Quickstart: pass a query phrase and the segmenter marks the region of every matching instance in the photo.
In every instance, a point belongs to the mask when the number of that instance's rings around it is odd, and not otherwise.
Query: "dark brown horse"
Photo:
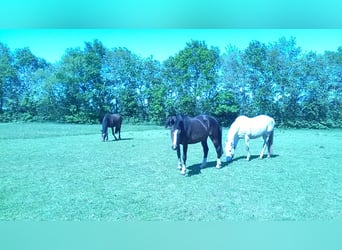
[[[221,168],[221,162],[220,158],[223,152],[222,149],[222,129],[217,119],[211,116],[207,115],[200,115],[193,118],[186,116],[180,115],[176,115],[168,118],[165,124],[166,127],[170,127],[171,131],[172,149],[177,150],[178,164],[178,169],[180,169],[182,174],[184,175],[186,171],[186,167],[187,153],[188,144],[193,144],[201,142],[203,149],[203,160],[200,166],[202,168],[206,166],[208,152],[209,150],[207,142],[207,138],[210,137],[215,147],[217,154],[217,163],[216,168]],[[183,162],[181,161],[180,144],[184,145],[183,146]]]
[[[106,113],[102,121],[102,139],[103,141],[107,140],[108,142],[108,127],[111,127],[113,136],[114,136],[115,140],[117,140],[117,138],[114,134],[119,133],[119,139],[121,139],[121,134],[120,136],[121,128],[122,120],[123,120],[122,116],[118,114]],[[115,133],[114,130],[114,126],[115,128]]]

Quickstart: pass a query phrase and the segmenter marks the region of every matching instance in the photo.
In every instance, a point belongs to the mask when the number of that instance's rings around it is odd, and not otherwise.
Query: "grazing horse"
[[[214,117],[207,115],[200,115],[193,118],[186,116],[181,115],[177,115],[168,118],[164,126],[171,128],[172,149],[177,151],[178,163],[178,167],[181,171],[180,173],[184,175],[186,172],[186,168],[187,152],[188,144],[193,144],[201,142],[203,149],[204,154],[202,163],[199,168],[205,167],[207,161],[207,157],[209,149],[207,143],[207,138],[210,137],[215,147],[217,154],[217,163],[216,168],[221,168],[221,162],[220,158],[222,154],[222,129],[218,121]],[[180,144],[184,145],[183,146],[183,162],[181,161]]]
[[[117,136],[116,138],[115,134],[116,133],[119,133],[119,139],[121,139],[121,135],[120,134],[121,130],[121,126],[122,122],[123,119],[121,115],[117,114],[106,113],[102,121],[102,139],[103,141],[107,140],[108,142],[108,127],[111,127],[113,136],[114,136],[115,140],[117,140]],[[114,126],[115,128],[115,132],[114,134]]]
[[[227,140],[225,149],[226,153],[226,158],[227,162],[231,161],[234,155],[234,152],[237,146],[239,139],[244,138],[247,152],[247,160],[250,160],[249,144],[249,140],[257,138],[262,136],[264,141],[262,149],[260,153],[260,159],[262,159],[266,146],[268,149],[268,157],[272,156],[271,155],[271,147],[273,143],[273,138],[275,123],[274,119],[268,116],[264,115],[261,115],[251,118],[244,116],[238,116],[232,124],[228,132]]]

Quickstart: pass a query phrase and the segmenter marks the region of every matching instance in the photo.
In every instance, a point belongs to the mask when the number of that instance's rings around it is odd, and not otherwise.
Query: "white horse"
[[[264,141],[262,149],[260,153],[260,160],[263,156],[267,145],[268,151],[268,157],[272,156],[271,155],[271,147],[273,143],[273,138],[275,123],[274,119],[268,116],[264,115],[261,115],[251,118],[244,116],[238,116],[232,124],[228,132],[227,140],[225,148],[227,162],[232,161],[233,156],[239,140],[240,139],[244,138],[247,152],[247,160],[250,160],[249,144],[249,140],[257,138],[262,136]]]

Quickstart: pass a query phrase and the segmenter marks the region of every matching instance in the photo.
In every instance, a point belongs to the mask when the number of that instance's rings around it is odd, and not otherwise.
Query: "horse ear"
[[[170,118],[169,116],[165,122],[165,128],[169,128],[171,125],[171,117]]]
[[[165,123],[165,128],[169,128],[173,126],[175,124],[176,118],[175,116],[171,116],[169,117],[168,117]]]

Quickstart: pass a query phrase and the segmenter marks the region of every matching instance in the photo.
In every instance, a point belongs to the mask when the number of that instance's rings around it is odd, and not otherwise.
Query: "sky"
[[[125,47],[139,56],[144,57],[153,56],[155,60],[164,61],[169,57],[173,56],[185,47],[187,42],[194,40],[198,40],[205,41],[208,46],[214,46],[219,47],[221,53],[225,52],[227,46],[232,45],[244,50],[253,39],[267,44],[276,42],[280,38],[284,36],[288,39],[292,36],[296,38],[297,46],[301,47],[303,51],[312,51],[323,54],[325,50],[336,51],[339,46],[342,46],[342,29],[0,29],[0,42],[5,44],[12,50],[19,48],[29,47],[33,54],[46,60],[53,63],[59,61],[67,48],[84,47],[84,42],[88,42],[97,39],[102,42],[106,48]]]

